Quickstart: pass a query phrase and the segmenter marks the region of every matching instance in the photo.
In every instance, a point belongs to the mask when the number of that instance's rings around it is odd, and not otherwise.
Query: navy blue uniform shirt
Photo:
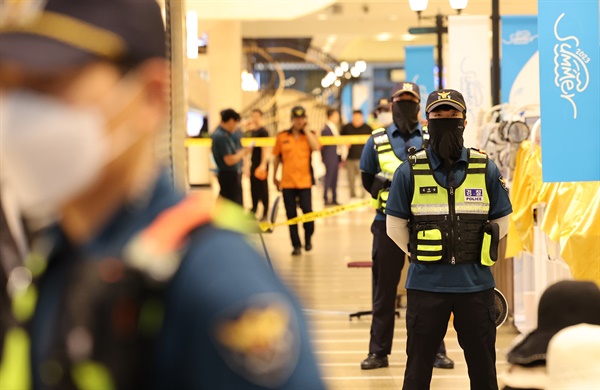
[[[409,267],[406,284],[406,288],[434,292],[464,293],[481,291],[495,287],[495,283],[490,268],[477,264],[462,264],[458,265],[444,264],[421,264],[411,263]],[[399,218],[410,219],[410,209],[413,193],[413,184],[411,179],[410,166],[409,162],[404,162],[395,172],[386,208],[386,213]],[[488,158],[487,173],[487,190],[490,201],[489,220],[497,219],[512,213],[512,208],[508,194],[501,181],[501,175],[496,165],[492,160]],[[468,158],[468,150],[464,147],[458,161],[454,163],[449,173],[429,147],[428,152],[436,181],[446,188],[459,186],[465,180]]]
[[[219,126],[212,135],[212,151],[215,162],[219,171],[225,171],[242,172],[242,161],[241,161],[231,166],[226,165],[223,159],[225,155],[235,154],[238,150],[242,148],[241,143],[241,134],[237,131],[232,134],[227,131],[220,126]]]
[[[413,146],[418,150],[422,147],[422,133],[421,126],[419,123],[414,131],[406,137],[401,134],[394,123],[386,128],[389,140],[396,156],[402,161],[406,161],[408,154],[408,149]],[[381,172],[378,158],[378,154],[373,141],[372,135],[367,141],[363,149],[359,166],[361,171],[372,175],[376,175]],[[375,217],[375,221],[385,221],[385,214],[378,210]]]
[[[170,389],[260,389],[265,387],[279,389],[324,389],[309,340],[306,324],[299,304],[289,290],[267,265],[264,258],[239,234],[207,225],[189,234],[187,250],[177,271],[169,282],[164,298],[165,312],[163,327],[156,340],[155,366],[148,374],[153,388]],[[38,285],[39,297],[32,325],[32,367],[34,388],[45,388],[40,373],[51,351],[51,341],[61,317],[60,302],[65,290],[65,280],[74,264],[85,259],[121,258],[126,244],[141,231],[151,224],[160,213],[178,203],[183,197],[174,192],[167,177],[161,177],[144,204],[123,207],[89,244],[79,247],[70,244],[62,233],[56,242],[46,270]]]

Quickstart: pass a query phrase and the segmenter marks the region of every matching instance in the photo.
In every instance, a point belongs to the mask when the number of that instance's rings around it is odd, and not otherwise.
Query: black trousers
[[[494,293],[493,289],[472,293],[437,293],[408,289],[407,294],[408,302],[406,318],[407,330],[407,345],[406,349],[408,357],[405,374],[403,389],[408,390],[429,389],[436,351],[447,330],[450,313],[454,313],[454,326],[467,363],[471,389],[479,390],[498,389],[495,362],[496,358],[495,351],[496,329],[494,319]]]
[[[250,183],[252,202],[252,212],[256,213],[259,202],[263,204],[263,219],[268,215],[269,203],[269,199],[268,180],[261,180],[255,177],[253,173],[256,167],[251,167]]]
[[[312,205],[311,188],[305,189],[283,189],[282,192],[287,218],[289,219],[297,217],[297,207],[299,206],[303,213],[304,214],[312,211]],[[298,224],[289,225],[290,237],[294,248],[301,248],[302,246],[298,231]],[[311,244],[311,238],[314,232],[314,222],[305,222],[303,225],[305,236],[305,245]]]
[[[326,170],[324,182],[324,199],[325,203],[328,203],[328,193],[331,192],[331,202],[337,203],[337,187],[339,168],[339,159],[334,162],[330,162],[326,163]]]
[[[241,173],[234,171],[218,171],[218,179],[220,187],[220,195],[225,198],[230,200],[243,206],[243,196],[241,178]]]
[[[397,289],[401,274],[405,261],[405,253],[387,236],[385,221],[374,221],[371,227],[373,237],[372,258],[373,262],[372,271],[372,296],[373,300],[372,309],[372,321],[370,335],[369,354],[375,354],[379,356],[386,356],[391,354],[394,332]],[[444,343],[442,339],[436,352],[446,354]]]

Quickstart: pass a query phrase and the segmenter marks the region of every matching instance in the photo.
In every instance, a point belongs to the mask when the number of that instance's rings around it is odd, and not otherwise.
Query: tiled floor
[[[312,251],[292,258],[287,226],[278,227],[272,234],[264,235],[269,254],[277,271],[298,295],[303,303],[311,328],[312,339],[326,382],[331,389],[401,389],[406,358],[404,350],[406,333],[403,310],[396,324],[393,351],[388,368],[366,371],[361,370],[359,364],[367,356],[371,316],[367,316],[357,320],[349,321],[348,314],[353,311],[370,309],[371,290],[370,269],[360,268],[349,269],[346,264],[350,261],[370,261],[372,237],[369,228],[375,211],[364,208],[317,221]],[[453,370],[434,369],[431,389],[469,389],[466,364],[451,323],[445,338],[449,356],[457,363]],[[506,366],[505,350],[517,334],[512,325],[504,325],[499,331],[497,342],[497,366],[500,373]],[[313,210],[322,210],[321,189],[313,189]],[[279,221],[286,220],[281,206]],[[257,245],[261,244],[255,236]]]

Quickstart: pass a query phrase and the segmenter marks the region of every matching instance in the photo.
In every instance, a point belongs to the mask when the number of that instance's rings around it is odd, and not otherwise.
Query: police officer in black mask
[[[418,130],[417,125],[419,123],[418,116],[420,108],[419,102],[410,97],[405,95],[399,95],[394,97],[392,101],[392,109],[393,121],[400,133],[405,136],[410,134],[413,132]]]
[[[453,315],[453,325],[466,360],[471,389],[498,390],[496,370],[496,326],[491,312],[494,305],[494,291],[495,283],[491,268],[499,257],[497,243],[508,231],[509,215],[512,211],[510,200],[499,170],[483,151],[463,147],[463,134],[466,124],[467,106],[462,94],[457,90],[443,89],[430,94],[427,100],[426,109],[431,147],[416,152],[395,171],[386,205],[386,233],[399,248],[410,255],[406,286],[407,296],[407,339],[406,346],[407,358],[403,388],[407,390],[430,388],[435,356],[440,342],[447,334],[449,318]]]
[[[435,112],[431,112],[428,125],[431,149],[442,161],[446,169],[449,171],[453,163],[459,159],[464,144],[463,135],[466,122],[465,117],[458,117],[460,111],[466,111],[465,107],[461,106],[462,96],[459,92],[453,91],[457,96],[457,100],[452,99],[448,96],[453,92],[445,91],[441,91],[438,95],[445,103],[439,107],[443,110],[445,108],[452,113],[450,117],[445,117]],[[430,102],[428,101],[428,105],[433,105],[436,101]],[[449,97],[443,99],[440,97],[445,95]]]
[[[373,289],[373,316],[370,335],[369,353],[366,359],[361,362],[361,369],[365,370],[389,367],[388,357],[391,353],[394,333],[394,317],[397,288],[405,261],[406,250],[401,250],[386,234],[386,216],[385,205],[388,198],[390,183],[399,166],[408,159],[411,149],[418,149],[427,147],[425,140],[426,133],[421,131],[419,116],[421,97],[418,85],[411,82],[400,82],[389,100],[390,111],[381,106],[377,118],[382,127],[374,129],[363,150],[360,163],[361,175],[364,188],[372,194],[372,205],[378,210],[371,228],[373,235],[372,261]],[[438,349],[432,362],[435,367],[450,369],[454,367],[454,362],[447,357],[444,343],[440,340]]]

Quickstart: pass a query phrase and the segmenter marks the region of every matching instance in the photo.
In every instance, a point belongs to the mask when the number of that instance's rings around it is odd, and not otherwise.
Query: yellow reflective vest
[[[378,160],[381,171],[378,175],[390,181],[389,184],[381,189],[378,194],[377,198],[371,198],[371,205],[375,208],[385,213],[385,208],[389,194],[389,190],[392,178],[397,168],[402,164],[402,160],[397,157],[389,140],[389,138],[385,128],[381,127],[372,131],[372,135],[378,157]]]
[[[410,231],[410,245],[411,261],[429,264],[437,263],[466,264],[478,263],[491,266],[494,262],[489,259],[489,237],[484,236],[484,227],[488,220],[490,202],[486,186],[487,155],[471,149],[469,153],[468,163],[465,180],[457,187],[443,187],[435,179],[426,150],[422,150],[409,157],[411,164],[411,175],[414,186],[411,204]]]

